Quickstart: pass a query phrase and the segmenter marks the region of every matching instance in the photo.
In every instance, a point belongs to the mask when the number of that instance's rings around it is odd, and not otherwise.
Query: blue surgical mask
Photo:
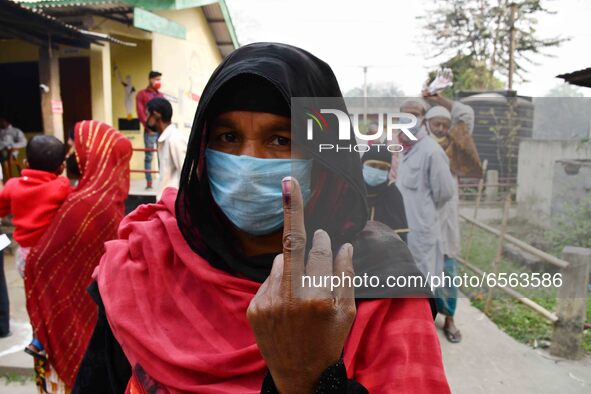
[[[211,194],[217,204],[229,220],[242,231],[254,235],[268,234],[282,227],[283,223],[283,212],[281,180],[288,175],[296,178],[300,185],[305,204],[311,195],[311,180],[312,160],[270,159],[264,159],[244,155],[240,156],[225,153],[207,148],[205,156]]]
[[[372,167],[368,165],[363,165],[363,176],[366,184],[373,187],[377,186],[384,183],[388,180],[388,171]]]

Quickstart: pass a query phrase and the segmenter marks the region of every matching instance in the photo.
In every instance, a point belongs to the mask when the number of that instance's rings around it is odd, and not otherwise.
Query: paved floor
[[[557,360],[544,351],[519,343],[496,327],[485,315],[471,305],[466,298],[459,298],[456,318],[457,326],[462,330],[463,338],[461,344],[451,344],[445,339],[441,330],[439,331],[446,373],[453,393],[464,394],[494,393],[545,394],[576,394],[591,393],[591,357],[575,362],[563,360]],[[443,320],[438,317],[437,324],[440,329]]]
[[[155,196],[156,194],[155,189],[145,190],[146,184],[145,179],[130,179],[130,188],[129,193],[130,195],[149,196]],[[156,185],[158,181],[157,176],[154,176],[154,184]]]
[[[470,305],[467,299],[461,297],[458,301],[457,323],[463,334],[463,341],[459,344],[449,344],[440,332],[440,338],[447,376],[453,393],[462,394],[496,393],[537,394],[576,394],[591,393],[591,357],[577,362],[555,360],[546,353],[518,343],[500,330],[485,316],[478,310]],[[15,269],[13,257],[6,255],[5,260],[5,269],[9,285],[11,301],[12,336],[0,340],[0,374],[19,375],[32,376],[32,359],[21,350],[29,342],[31,333],[25,310],[23,284]],[[0,393],[23,394],[35,394],[35,387],[32,380],[7,384],[5,379],[0,379]],[[440,328],[442,321],[438,319],[437,324]]]
[[[5,252],[4,267],[9,291],[10,303],[11,329],[12,335],[8,337],[0,339],[0,374],[19,380],[8,384],[5,378],[0,379],[0,393],[13,394],[32,394],[36,393],[35,386],[32,379],[33,373],[33,362],[32,358],[23,352],[23,348],[30,342],[32,334],[26,311],[23,281],[17,273],[14,261],[14,257]]]
[[[37,394],[36,387],[32,380],[29,380],[25,382],[14,382],[6,384],[4,380],[0,380],[0,393],[5,394]]]
[[[5,253],[4,262],[5,273],[9,290],[10,306],[10,314],[11,320],[10,324],[12,335],[8,337],[0,339],[0,371],[11,371],[15,372],[32,370],[33,365],[33,361],[32,357],[23,352],[24,347],[31,341],[32,333],[28,318],[26,311],[24,288],[23,281],[17,272],[14,261],[14,256]]]

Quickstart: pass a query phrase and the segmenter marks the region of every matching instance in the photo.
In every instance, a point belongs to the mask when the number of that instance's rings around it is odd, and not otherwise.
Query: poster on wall
[[[133,84],[131,75],[126,75],[124,79],[119,68],[115,63],[114,70],[116,75],[123,88],[124,102],[126,118],[118,118],[118,129],[123,131],[130,130],[140,130],[139,119],[134,117],[135,105],[135,96],[136,90]]]
[[[51,100],[51,112],[54,114],[63,114],[63,102],[60,100]]]
[[[184,127],[190,129],[192,126],[193,119],[201,96],[201,92],[205,82],[201,72],[203,69],[199,56],[196,50],[192,50],[188,59],[186,79],[183,87],[179,89],[180,103],[180,109],[183,115]]]

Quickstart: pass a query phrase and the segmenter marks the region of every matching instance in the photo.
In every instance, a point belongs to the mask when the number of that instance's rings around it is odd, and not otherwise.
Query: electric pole
[[[368,66],[362,66],[364,78],[363,85],[364,106],[364,114],[363,119],[364,123],[367,123],[367,98],[368,94],[367,87],[367,72]]]
[[[518,6],[516,3],[510,3],[510,38],[509,59],[508,82],[508,89],[509,91],[513,90],[513,77],[515,70],[515,24],[516,14]]]

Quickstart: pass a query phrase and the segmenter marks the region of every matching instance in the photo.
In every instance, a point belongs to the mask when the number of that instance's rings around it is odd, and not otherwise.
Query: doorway
[[[16,62],[14,63],[6,63],[0,64],[0,82],[2,86],[4,94],[0,95],[0,109],[14,126],[22,130],[26,133],[38,133],[43,131],[39,82],[38,62]]]
[[[74,125],[79,121],[92,119],[91,91],[90,70],[90,61],[89,57],[68,57],[59,59],[60,77],[60,87],[63,106],[64,142],[68,139],[70,131],[73,131]]]

